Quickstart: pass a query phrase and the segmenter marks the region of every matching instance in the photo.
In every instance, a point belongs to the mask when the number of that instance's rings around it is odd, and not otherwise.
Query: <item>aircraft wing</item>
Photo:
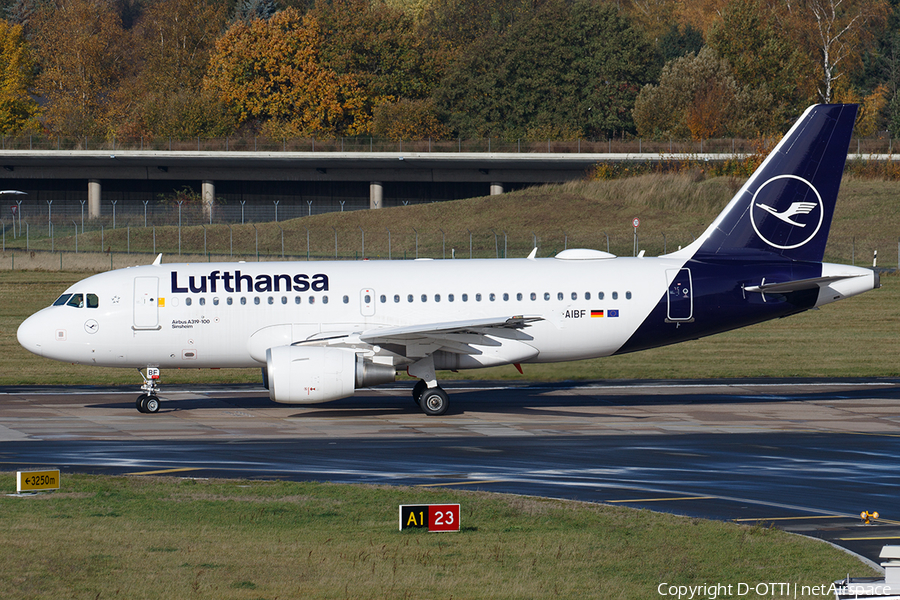
[[[840,275],[828,276],[778,283],[774,283],[749,286],[744,287],[745,291],[767,293],[786,293],[818,288],[829,285],[833,282],[860,276],[858,273],[853,275]]]
[[[530,323],[543,320],[543,317],[518,315],[509,317],[489,318],[433,323],[408,326],[381,328],[366,331],[359,335],[361,341],[372,344],[395,343],[424,338],[442,339],[455,334],[485,334],[491,329],[521,329],[528,327]]]

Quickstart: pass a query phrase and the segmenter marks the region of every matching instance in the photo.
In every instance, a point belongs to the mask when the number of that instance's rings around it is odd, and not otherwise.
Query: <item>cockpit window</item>
[[[53,306],[60,306],[65,305],[71,296],[71,294],[62,294],[53,304]]]
[[[71,298],[66,302],[66,305],[81,308],[84,306],[83,294],[72,294]]]
[[[87,308],[98,308],[99,304],[99,300],[97,295],[93,294],[87,294]]]

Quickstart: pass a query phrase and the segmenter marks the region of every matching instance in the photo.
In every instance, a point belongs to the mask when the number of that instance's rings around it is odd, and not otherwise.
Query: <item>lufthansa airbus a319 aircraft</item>
[[[440,415],[448,409],[448,396],[438,384],[436,371],[598,358],[672,344],[798,313],[879,287],[879,275],[871,269],[822,262],[857,109],[855,105],[818,105],[809,107],[706,231],[689,247],[658,257],[617,257],[598,250],[570,249],[549,258],[502,259],[335,262],[297,262],[162,264],[159,256],[153,264],[93,275],[71,286],[49,307],[28,318],[17,330],[20,345],[41,356],[71,363],[140,369],[144,382],[135,406],[145,414],[159,411],[159,372],[167,368],[261,367],[271,400],[284,403],[315,403],[351,396],[357,389],[393,381],[401,369],[419,379],[411,393],[425,414]]]

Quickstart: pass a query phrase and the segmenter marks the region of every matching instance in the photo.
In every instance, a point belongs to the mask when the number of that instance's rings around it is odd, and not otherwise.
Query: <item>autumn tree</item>
[[[773,10],[784,23],[785,29],[791,32],[794,42],[802,45],[818,66],[817,90],[820,101],[831,102],[837,82],[860,65],[863,54],[873,43],[875,30],[887,15],[889,6],[887,0],[776,0],[773,5]]]
[[[29,88],[33,80],[32,63],[27,46],[24,40],[21,25],[10,25],[6,20],[0,20],[0,132],[4,135],[17,132],[34,123],[33,119],[38,106],[29,95]]]
[[[763,0],[732,0],[722,12],[721,18],[712,25],[707,36],[707,43],[719,56],[727,61],[738,84],[753,90],[762,103],[755,106],[747,106],[747,117],[756,125],[749,128],[761,133],[771,133],[783,131],[786,125],[793,121],[812,100],[814,94],[813,75],[815,68],[814,62],[802,50],[788,32],[782,28]]]
[[[402,99],[391,103],[382,103],[374,108],[372,130],[375,135],[397,141],[416,139],[447,139],[450,134],[449,128],[438,118],[436,110],[431,99],[419,100],[412,100]]]
[[[424,42],[411,17],[379,0],[333,0],[318,4],[310,14],[319,23],[323,36],[319,57],[322,65],[339,75],[353,77],[362,92],[361,123],[368,121],[380,105],[405,102],[394,114],[412,116],[409,106],[428,106],[424,104],[408,104],[409,101],[428,99],[436,83],[438,69],[434,60],[434,54]]]
[[[365,129],[367,123],[360,110],[364,102],[356,80],[351,75],[340,75],[322,65],[320,61],[323,33],[317,20],[311,16],[303,16],[295,9],[287,9],[266,20],[257,19],[249,23],[235,22],[217,42],[204,83],[206,88],[215,92],[234,112],[240,123],[256,122],[269,134],[277,135],[354,134]]]
[[[428,98],[435,82],[434,66],[428,62],[427,49],[412,19],[400,10],[392,8],[381,0],[332,0],[318,4],[311,14],[318,22],[324,35],[320,56],[322,64],[342,75],[353,75],[362,89],[372,98]]]
[[[739,116],[742,91],[732,75],[728,63],[707,46],[697,54],[690,54],[667,63],[664,67],[658,84],[648,84],[642,89],[635,102],[634,109],[634,119],[639,135],[649,137],[682,139],[687,138],[701,139],[720,136],[734,132],[734,123]]]
[[[109,132],[110,124],[108,117],[112,97],[126,69],[126,52],[129,46],[127,33],[122,28],[120,19],[109,3],[102,0],[56,0],[41,6],[32,19],[32,38],[40,70],[35,82],[35,93],[44,101],[40,119],[48,129],[61,135],[88,136],[104,136]]]
[[[448,70],[435,94],[437,106],[455,132],[465,136],[548,137],[599,136],[632,128],[630,110],[641,85],[653,80],[656,68],[655,52],[648,40],[613,7],[585,0],[577,0],[571,5],[563,1],[549,0],[531,16],[521,20],[496,38],[484,38],[466,48],[459,59]]]
[[[134,77],[118,96],[119,104],[129,110],[119,126],[119,137],[142,135],[183,138],[201,135],[222,135],[233,129],[233,122],[215,94],[203,91],[202,84],[216,40],[226,27],[227,10],[224,4],[213,0],[158,0],[147,7],[133,31],[140,63]]]

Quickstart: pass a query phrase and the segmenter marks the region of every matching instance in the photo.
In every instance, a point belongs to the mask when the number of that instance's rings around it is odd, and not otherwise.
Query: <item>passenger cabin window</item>
[[[591,293],[589,292],[585,292],[585,296],[584,294],[585,300],[590,300],[591,298]]]
[[[619,292],[616,291],[612,292],[612,298],[613,300],[617,300],[618,298],[618,293]]]
[[[599,292],[598,295],[598,300],[603,300],[604,298],[604,292]]]
[[[626,299],[630,300],[632,297],[632,292],[628,291],[626,293]]]

